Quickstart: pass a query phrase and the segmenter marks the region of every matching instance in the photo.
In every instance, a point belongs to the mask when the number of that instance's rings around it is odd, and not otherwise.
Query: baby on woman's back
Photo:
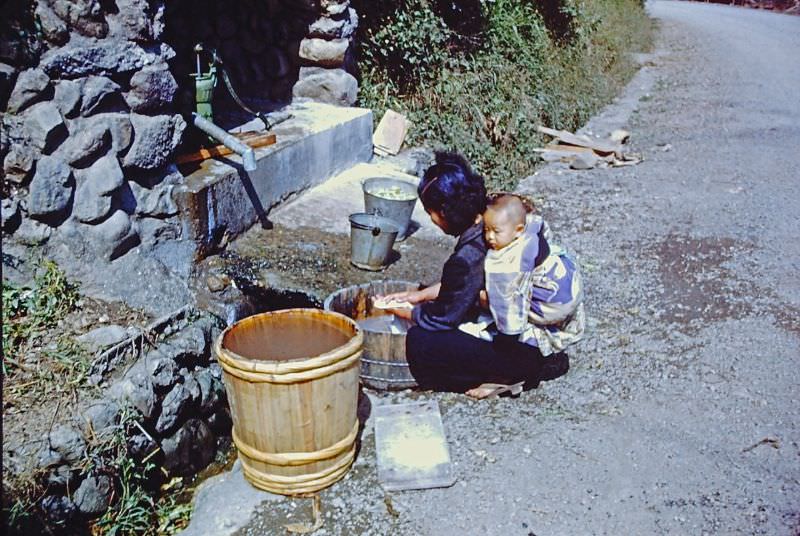
[[[544,356],[561,350],[567,345],[579,339],[583,332],[582,282],[576,265],[560,247],[551,245],[548,239],[550,229],[540,217],[530,213],[517,195],[501,194],[490,198],[484,216],[484,237],[489,248],[485,261],[486,290],[491,313],[498,332],[494,337],[499,343],[509,339],[538,347]]]

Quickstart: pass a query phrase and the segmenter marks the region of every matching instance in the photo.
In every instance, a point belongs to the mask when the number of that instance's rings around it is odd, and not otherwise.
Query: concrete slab
[[[192,170],[182,169],[186,180],[174,193],[175,200],[180,208],[184,237],[195,242],[200,256],[213,249],[224,236],[236,236],[258,222],[265,226],[269,225],[268,214],[271,208],[296,193],[321,183],[356,164],[368,161],[372,154],[372,111],[365,109],[339,107],[316,103],[304,103],[290,106],[286,110],[294,116],[273,128],[277,138],[277,144],[255,150],[259,169],[249,173],[244,171],[239,155],[202,162]],[[261,121],[255,120],[235,130],[244,131],[261,129]]]
[[[196,492],[194,512],[188,527],[179,534],[183,536],[227,536],[247,525],[253,513],[259,505],[266,501],[278,501],[283,500],[282,496],[257,489],[247,482],[242,472],[241,463],[238,459],[230,471],[216,476],[204,482]]]
[[[292,229],[302,227],[318,228],[327,232],[341,234],[350,234],[349,214],[365,211],[362,184],[364,180],[375,177],[388,177],[402,179],[417,185],[420,181],[417,177],[408,174],[392,163],[376,158],[373,162],[358,164],[296,198],[276,208],[270,215],[271,220]],[[419,238],[436,239],[442,236],[441,231],[433,224],[418,201],[412,214],[411,235]]]

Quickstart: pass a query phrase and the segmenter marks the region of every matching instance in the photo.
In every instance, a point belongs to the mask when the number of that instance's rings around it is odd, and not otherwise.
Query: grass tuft
[[[134,458],[128,450],[126,439],[139,417],[135,411],[126,408],[123,412],[117,433],[95,443],[92,447],[85,466],[87,472],[93,469],[113,475],[117,483],[117,499],[103,515],[91,525],[92,534],[97,536],[172,535],[187,527],[193,505],[177,503],[184,486],[182,477],[173,478],[167,485],[157,486],[163,475],[156,464],[149,459],[156,453],[150,453],[141,460]]]
[[[24,367],[24,359],[31,346],[40,343],[40,338],[49,329],[54,327],[70,312],[74,310],[79,298],[78,287],[67,280],[63,271],[52,261],[43,261],[37,271],[33,286],[16,286],[3,280],[2,301],[2,315],[3,375],[7,374],[10,367]]]

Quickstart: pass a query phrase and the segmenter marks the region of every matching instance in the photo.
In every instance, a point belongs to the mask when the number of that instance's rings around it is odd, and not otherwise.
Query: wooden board
[[[373,141],[375,152],[382,156],[391,155],[396,155],[402,146],[404,140],[409,127],[410,123],[404,115],[397,113],[388,108],[378,125],[373,136]]]
[[[379,482],[385,491],[395,491],[453,486],[456,480],[453,473],[437,401],[429,402],[374,406],[373,411],[375,422],[375,435]]]
[[[569,145],[588,148],[601,155],[612,154],[616,152],[620,149],[618,144],[611,143],[600,140],[595,140],[583,135],[576,135],[567,131],[551,129],[540,125],[537,130],[542,133],[549,135],[558,139],[561,143]]]
[[[557,151],[568,153],[590,153],[594,152],[592,148],[570,145],[565,145],[557,143],[548,143],[544,148],[544,150]]]
[[[204,148],[192,153],[178,155],[175,161],[179,164],[205,160],[211,158],[231,155],[235,152],[225,146],[220,144],[209,148]],[[257,148],[272,145],[276,143],[276,134],[268,132],[247,132],[234,135],[247,145],[253,148]]]

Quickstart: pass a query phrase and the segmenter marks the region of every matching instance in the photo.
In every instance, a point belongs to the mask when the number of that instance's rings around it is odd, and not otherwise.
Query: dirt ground
[[[571,354],[571,372],[515,399],[474,402],[459,394],[421,393],[370,394],[370,404],[433,399],[439,402],[457,481],[452,488],[384,494],[377,481],[373,432],[367,421],[357,462],[346,478],[321,494],[324,525],[315,535],[384,534],[800,534],[800,334],[799,221],[800,73],[800,19],[774,13],[687,2],[652,2],[648,7],[661,26],[658,48],[619,100],[584,129],[602,135],[622,126],[632,132],[632,149],[645,155],[645,162],[630,168],[574,171],[551,166],[526,179],[519,188],[535,197],[559,240],[577,254],[585,274],[588,333]],[[308,265],[306,278],[290,282],[319,294],[375,276],[346,266],[346,236],[292,231],[266,246],[270,259],[291,259],[289,251],[310,250],[326,269]],[[250,491],[252,509],[228,515],[223,494],[214,495],[212,482],[209,497],[197,505],[195,520],[217,519],[230,532],[247,535],[283,533],[282,524],[310,519],[310,502]],[[399,262],[377,277],[434,279],[450,245],[410,238]],[[287,260],[287,268],[272,265],[273,277],[287,277],[296,262]],[[188,533],[222,533],[215,527],[197,522]]]
[[[36,455],[46,437],[55,427],[69,420],[81,401],[91,400],[100,394],[99,389],[86,383],[91,363],[88,351],[83,347],[61,359],[59,342],[68,341],[75,343],[75,338],[95,328],[107,325],[125,326],[134,329],[143,329],[151,319],[145,313],[128,307],[121,303],[111,304],[82,296],[74,310],[53,327],[43,333],[18,356],[20,366],[9,367],[8,375],[3,378],[3,461],[6,478],[11,473],[20,473],[24,477],[29,476]],[[75,361],[75,355],[82,357]]]

